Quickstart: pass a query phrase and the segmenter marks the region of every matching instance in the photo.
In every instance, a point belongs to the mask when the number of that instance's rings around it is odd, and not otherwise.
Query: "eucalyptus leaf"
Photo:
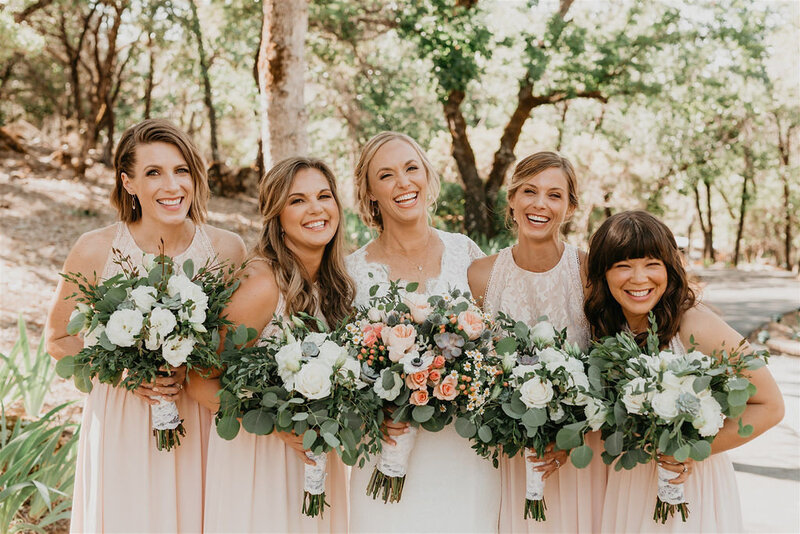
[[[593,451],[589,445],[582,445],[573,449],[570,454],[570,459],[576,468],[584,468],[588,466],[593,457]]]
[[[236,417],[232,416],[225,416],[217,421],[216,426],[218,435],[222,438],[227,440],[231,440],[235,438],[239,431],[240,425]]]
[[[477,430],[476,426],[469,419],[462,417],[455,420],[455,428],[458,434],[462,437],[468,439],[472,438],[475,434]]]
[[[435,409],[433,406],[427,405],[422,406],[415,406],[412,411],[412,416],[414,420],[419,423],[423,423],[429,420],[433,416]]]
[[[612,456],[617,456],[621,454],[623,450],[624,439],[624,435],[620,432],[614,432],[609,436],[605,439],[604,446],[607,453]]]
[[[517,350],[517,342],[515,338],[509,336],[502,339],[495,344],[495,349],[498,354],[502,355],[507,354],[511,354]]]
[[[532,427],[539,427],[543,425],[547,422],[547,414],[546,409],[540,408],[529,408],[522,416],[522,423],[527,426]]]
[[[311,430],[307,430],[303,435],[302,445],[304,449],[309,450],[312,448],[315,442],[318,435],[315,431]]]
[[[260,409],[249,410],[242,418],[242,425],[247,432],[257,435],[266,435],[273,431],[274,423],[274,416],[271,412],[258,408]]]
[[[482,425],[478,430],[478,435],[479,439],[485,443],[487,443],[491,441],[493,435],[490,427],[486,425]]]

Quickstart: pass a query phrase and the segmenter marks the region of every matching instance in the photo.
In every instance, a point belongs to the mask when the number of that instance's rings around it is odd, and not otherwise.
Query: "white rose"
[[[194,348],[196,341],[192,336],[184,337],[174,336],[164,341],[162,348],[162,354],[164,358],[171,366],[176,367],[184,364]]]
[[[548,347],[537,352],[539,359],[550,372],[554,372],[558,369],[565,366],[568,356],[559,350],[553,347]]]
[[[701,369],[709,369],[712,364],[712,358],[709,356],[697,350],[693,350],[686,355],[687,361],[694,363],[698,363]]]
[[[556,333],[552,324],[546,321],[541,321],[532,327],[531,332],[531,338],[534,343],[538,345],[542,345],[551,344],[555,341]]]
[[[583,361],[577,358],[569,357],[564,364],[564,367],[571,373],[585,373],[585,367]]]
[[[594,431],[599,430],[605,422],[606,417],[608,413],[608,410],[600,400],[591,397],[583,410],[590,428]]]
[[[84,346],[85,348],[93,346],[99,343],[99,339],[102,334],[105,330],[105,328],[102,324],[98,324],[94,329],[84,334],[83,338]]]
[[[673,389],[667,389],[667,390],[654,394],[651,402],[653,410],[658,416],[668,421],[670,421],[678,415],[677,401],[680,391]]]
[[[584,393],[590,389],[590,387],[587,375],[581,371],[570,375],[568,384],[571,389],[563,402],[570,405],[583,406],[589,402],[589,397]],[[582,390],[578,388],[584,388]]]
[[[294,376],[294,390],[308,399],[320,399],[328,396],[331,391],[331,367],[324,363],[316,360],[314,360],[305,364]]]
[[[385,320],[385,313],[382,311],[374,307],[373,307],[368,310],[367,316],[372,323],[382,322]]]
[[[646,380],[638,376],[623,386],[623,402],[628,413],[632,413],[637,414],[642,413],[643,404],[647,400],[650,393],[645,392],[647,384]]]
[[[294,385],[294,375],[300,370],[302,362],[302,350],[300,342],[295,341],[280,348],[275,357],[278,368],[278,372],[287,390],[292,390]]]
[[[320,332],[314,332],[307,334],[303,340],[303,343],[312,343],[318,347],[319,347],[328,340],[328,334]]]
[[[694,394],[693,385],[695,377],[693,376],[688,376],[678,377],[671,371],[665,371],[662,376],[661,386],[666,390],[679,392],[683,391]]]
[[[339,372],[343,377],[348,377],[349,373],[352,373],[357,389],[361,389],[367,385],[367,384],[360,379],[361,371],[361,365],[358,359],[347,357],[341,365]]]
[[[398,373],[392,372],[388,367],[382,370],[380,375],[373,385],[373,389],[380,398],[389,401],[393,401],[399,395],[403,385],[403,381]],[[394,386],[389,390],[383,389],[383,377],[385,373],[391,373],[394,379]]]
[[[208,298],[203,291],[202,287],[196,284],[183,274],[176,274],[169,278],[167,285],[167,292],[171,298],[179,294],[182,304],[191,301],[199,305],[204,311],[207,307]]]
[[[145,340],[145,345],[148,350],[157,350],[161,344],[172,332],[177,324],[177,320],[171,311],[167,309],[157,307],[150,312],[148,334]]]
[[[512,375],[523,379],[526,374],[535,372],[541,369],[542,365],[538,363],[530,365],[519,365],[514,368],[512,372]]]
[[[348,357],[348,353],[347,349],[330,340],[325,340],[319,347],[319,354],[317,358],[332,367],[342,365]]]
[[[433,310],[432,306],[428,301],[426,296],[415,292],[406,292],[402,299],[404,304],[409,307],[413,319],[415,323],[420,324],[424,323]]]
[[[130,291],[130,297],[133,301],[139,311],[146,313],[150,311],[155,303],[156,302],[157,292],[156,288],[149,286],[140,286]]]
[[[519,390],[521,394],[521,401],[529,408],[544,408],[553,397],[553,388],[550,381],[539,377],[535,377],[522,384]]]
[[[706,437],[715,436],[723,426],[724,422],[724,416],[722,413],[721,407],[714,397],[709,395],[701,397],[700,406],[700,413],[694,418],[693,425],[699,432],[701,436]]]
[[[658,357],[661,362],[660,367],[661,370],[665,370],[682,359],[682,357],[669,350],[664,350],[659,353]]]
[[[138,310],[121,309],[114,312],[109,319],[106,328],[106,334],[110,342],[120,347],[129,347],[135,344],[134,337],[140,333],[142,329],[144,317]]]

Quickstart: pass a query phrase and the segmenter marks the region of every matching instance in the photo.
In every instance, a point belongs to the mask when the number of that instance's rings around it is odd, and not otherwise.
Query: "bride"
[[[473,260],[484,256],[476,244],[464,235],[444,232],[430,226],[427,209],[436,201],[440,187],[439,178],[419,145],[410,137],[396,132],[382,132],[368,141],[362,151],[355,172],[356,195],[361,219],[369,226],[378,230],[378,237],[348,257],[346,263],[349,273],[357,285],[355,305],[362,306],[369,302],[371,286],[378,284],[381,292],[385,291],[390,279],[419,283],[418,291],[426,295],[442,293],[453,287],[468,292],[467,269]],[[498,527],[500,484],[499,474],[489,462],[479,457],[450,425],[438,433],[431,433],[420,429],[409,463],[401,502],[386,504],[365,494],[376,460],[352,472],[350,497],[351,505],[350,527],[352,532],[496,532]],[[385,431],[387,444],[394,445],[392,437],[403,434],[409,427],[387,420]]]

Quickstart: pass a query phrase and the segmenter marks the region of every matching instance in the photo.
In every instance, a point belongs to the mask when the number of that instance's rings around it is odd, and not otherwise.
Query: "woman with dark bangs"
[[[660,345],[682,355],[694,341],[696,349],[706,354],[724,349],[731,350],[740,344],[742,337],[708,308],[698,302],[689,284],[673,234],[665,224],[645,211],[628,211],[609,217],[591,238],[588,259],[588,276],[590,292],[585,303],[585,312],[595,340],[629,329],[641,344],[645,341],[650,311],[656,316]],[[748,377],[757,388],[757,393],[749,400],[744,416],[755,429],[749,437],[739,437],[736,421],[728,419],[712,444],[712,456],[700,463],[690,459],[680,463],[670,456],[660,455],[657,462],[637,466],[633,470],[609,471],[602,523],[602,532],[676,531],[687,532],[738,532],[743,528],[735,476],[732,464],[725,451],[746,443],[778,423],[784,416],[783,399],[769,370],[764,367],[750,373]],[[653,522],[651,501],[657,490],[657,465],[676,473],[673,484],[685,483],[686,497],[693,506],[686,522],[674,517],[662,525]]]

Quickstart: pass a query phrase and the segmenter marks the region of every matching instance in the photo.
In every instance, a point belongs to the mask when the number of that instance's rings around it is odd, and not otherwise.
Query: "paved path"
[[[786,416],[779,425],[758,438],[729,452],[736,471],[746,532],[800,532],[800,357],[774,356],[769,366],[783,393],[786,406]],[[766,271],[700,270],[695,271],[706,285],[703,291],[703,300],[718,310],[729,324],[743,335],[747,335],[773,317],[800,307],[800,282],[788,273]]]

